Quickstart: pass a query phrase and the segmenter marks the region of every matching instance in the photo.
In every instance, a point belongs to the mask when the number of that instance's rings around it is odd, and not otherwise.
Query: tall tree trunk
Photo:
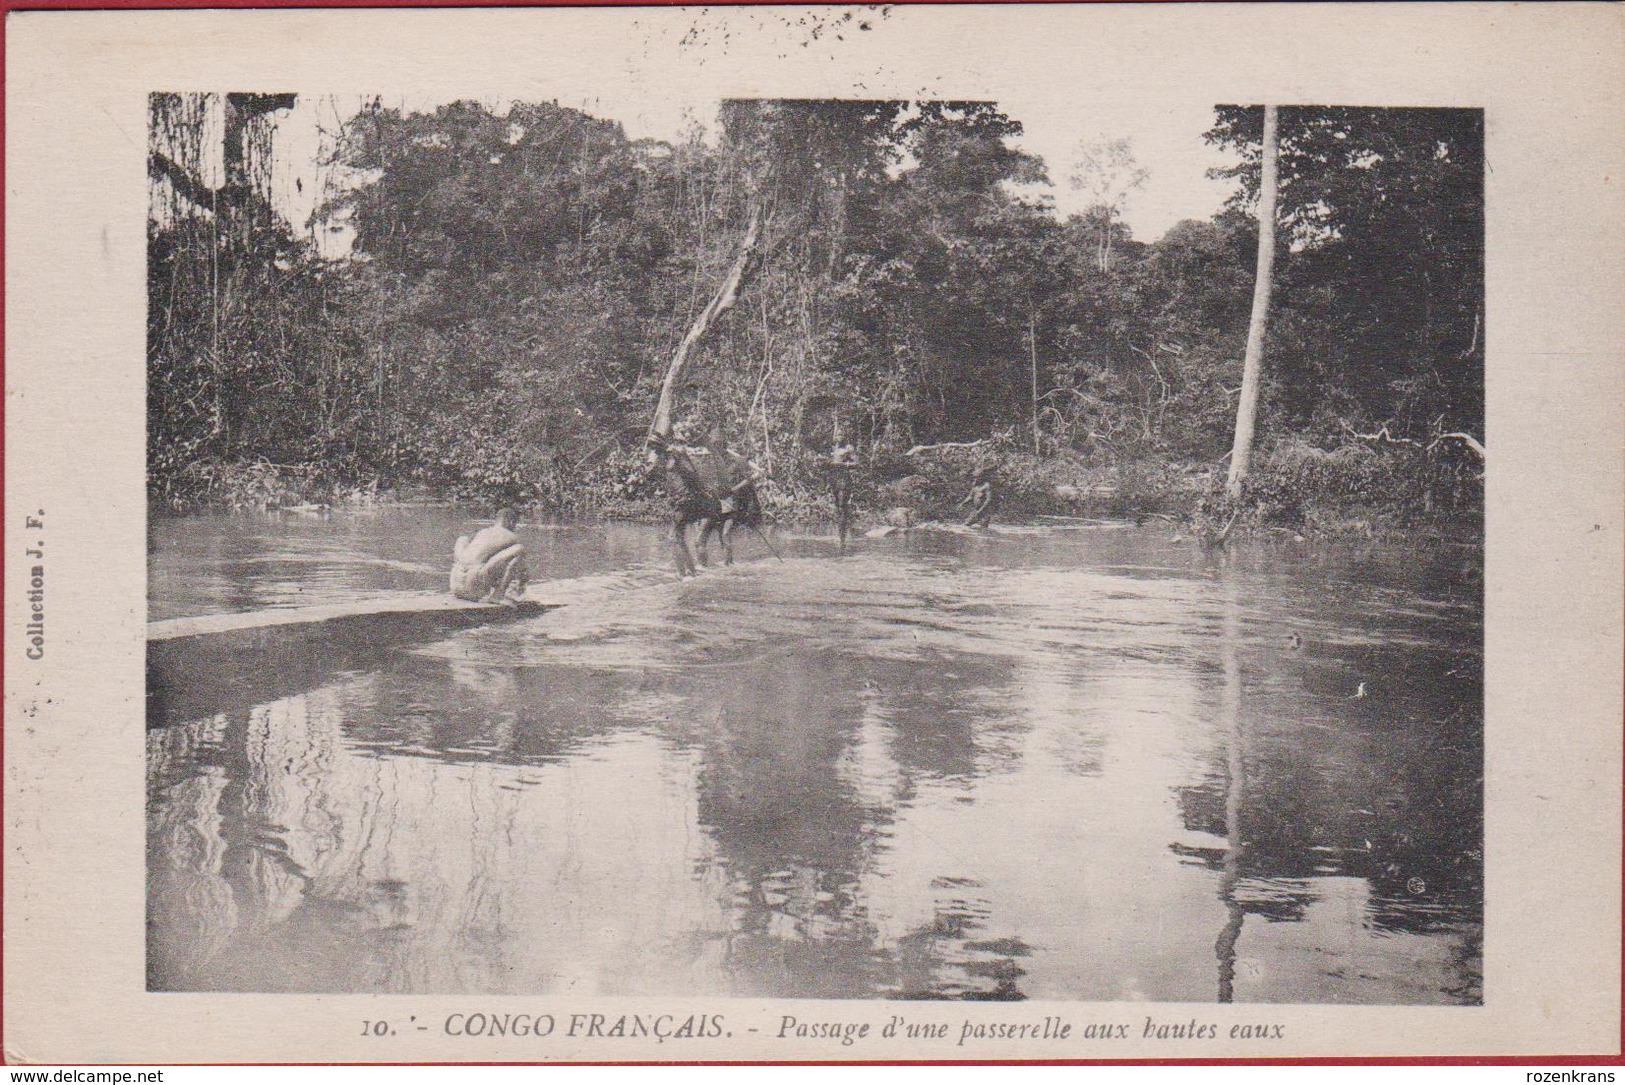
[[[831,216],[830,241],[826,265],[826,278],[835,279],[844,251],[847,222],[848,188],[848,173],[843,169],[838,174],[834,191],[834,208]]]
[[[1028,338],[1030,369],[1031,415],[1033,450],[1035,456],[1040,455],[1039,396],[1038,365],[1036,351],[1036,318],[1032,300],[1029,296],[1028,303]]]
[[[670,434],[672,404],[676,384],[688,362],[691,351],[716,319],[733,306],[748,264],[758,242],[762,215],[760,198],[752,198],[747,226],[732,266],[710,301],[697,316],[674,353],[663,382],[651,431],[652,435],[664,437]]]
[[[1238,401],[1236,429],[1227,483],[1227,492],[1237,498],[1248,475],[1255,428],[1274,264],[1278,162],[1278,119],[1276,106],[1266,104],[1265,109],[1258,215],[1259,235],[1255,287],[1245,355],[1243,379]]]

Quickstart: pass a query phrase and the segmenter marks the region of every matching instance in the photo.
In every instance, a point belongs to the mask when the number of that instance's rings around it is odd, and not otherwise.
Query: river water
[[[1482,551],[1331,546],[1274,534],[1211,556],[1165,526],[1072,523],[860,539],[844,554],[818,532],[775,534],[782,561],[747,537],[736,566],[677,581],[663,532],[637,524],[523,527],[554,611],[308,672],[284,695],[148,730],[149,987],[164,990],[322,991],[1456,1004],[1482,1000]],[[453,537],[477,525],[452,510],[401,509],[328,518],[218,517],[153,522],[150,594],[153,619],[438,590]]]

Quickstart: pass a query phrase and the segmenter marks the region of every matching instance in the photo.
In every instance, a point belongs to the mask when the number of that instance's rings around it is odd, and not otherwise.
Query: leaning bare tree
[[[1277,106],[1265,105],[1261,179],[1258,204],[1259,234],[1255,285],[1245,354],[1243,379],[1238,402],[1236,428],[1227,483],[1228,494],[1238,498],[1248,474],[1255,429],[1274,265],[1278,163]]]
[[[733,262],[711,299],[696,317],[676,349],[665,374],[650,433],[654,436],[665,437],[670,433],[672,404],[677,383],[688,363],[691,352],[716,319],[733,306],[760,237],[762,214],[762,202],[758,191],[753,191],[750,198],[747,223]]]

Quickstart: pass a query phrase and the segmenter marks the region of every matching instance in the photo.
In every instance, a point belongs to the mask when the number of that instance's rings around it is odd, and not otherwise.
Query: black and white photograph
[[[103,178],[124,228],[99,242],[133,271],[143,325],[122,350],[128,473],[72,472],[144,531],[144,582],[119,577],[121,752],[97,771],[145,780],[114,860],[130,997],[156,1008],[335,1005],[345,1051],[458,1058],[651,1057],[875,1058],[868,1034],[925,1058],[1230,1057],[1279,1049],[1324,1054],[1300,1010],[1354,1035],[1367,1009],[1430,1013],[1361,1053],[1457,1050],[1522,997],[1505,962],[1546,891],[1488,875],[1618,840],[1617,793],[1588,838],[1569,802],[1606,803],[1618,704],[1545,718],[1507,667],[1543,668],[1577,699],[1617,669],[1618,650],[1590,602],[1570,608],[1592,657],[1512,596],[1551,574],[1613,593],[1617,567],[1496,541],[1525,515],[1589,547],[1617,548],[1614,433],[1557,410],[1602,323],[1516,339],[1503,307],[1529,304],[1497,284],[1496,180],[1528,175],[1487,92],[1425,93],[1363,79],[1258,79],[1239,37],[1225,78],[1175,70],[1143,35],[1175,13],[902,6],[527,12],[485,74],[467,53],[404,50],[397,70],[344,58],[388,50],[333,12],[327,76],[302,63],[158,67],[118,115],[123,168]],[[73,512],[7,478],[42,601],[23,637],[60,659],[76,626],[58,543]],[[1536,493],[1528,433],[1489,408],[1514,358],[1557,462],[1588,448],[1605,462],[1502,516],[1509,493]],[[1019,19],[1032,56],[1098,57],[1098,68],[1014,70],[999,18]],[[988,36],[961,71],[923,45],[949,20]]]
[[[340,99],[256,91],[152,94],[149,247],[149,982],[153,990],[767,996],[777,998],[1473,1003],[1481,999],[1482,843],[1483,114],[1473,109],[1218,105],[1202,116],[1054,111],[1033,124],[997,101],[732,99],[668,113],[679,128],[634,136],[611,110],[522,101]],[[810,15],[806,38],[866,33],[884,11]]]

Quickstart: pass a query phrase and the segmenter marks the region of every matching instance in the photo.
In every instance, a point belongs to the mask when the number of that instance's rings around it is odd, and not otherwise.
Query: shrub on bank
[[[262,510],[317,502],[326,496],[329,486],[316,467],[273,464],[263,459],[245,462],[193,462],[169,478],[158,497],[173,512],[187,512],[210,508],[238,511]]]
[[[1389,532],[1454,522],[1476,521],[1482,514],[1483,486],[1482,467],[1472,454],[1446,444],[1340,442],[1325,448],[1298,436],[1276,440],[1261,450],[1238,501],[1225,494],[1223,473],[1218,473],[1195,503],[1191,518],[1198,533],[1212,540],[1230,529],[1284,527],[1315,534],[1371,537]]]
[[[1140,517],[1155,515],[1190,517],[1200,533],[1214,534],[1224,528],[1284,527],[1323,534],[1366,535],[1444,521],[1468,521],[1482,514],[1482,466],[1464,447],[1354,441],[1324,446],[1291,436],[1263,446],[1241,502],[1225,497],[1223,465],[1195,464],[1154,457],[1110,459],[1071,452],[1039,457],[1015,449],[1007,437],[970,448],[950,448],[881,460],[856,473],[853,502],[859,522],[878,523],[900,507],[912,521],[959,519],[976,470],[991,466],[1002,520],[1045,515]],[[525,505],[563,517],[665,520],[671,507],[663,476],[649,474],[642,450],[613,448],[585,464],[563,464],[547,455],[494,454],[415,471],[388,485],[376,476],[352,477],[324,465],[289,465],[257,460],[235,463],[193,463],[152,483],[153,510],[161,514],[217,509],[254,510],[309,504],[366,504],[409,497]],[[818,453],[780,454],[759,491],[768,517],[779,522],[828,522],[835,518],[829,480]]]

